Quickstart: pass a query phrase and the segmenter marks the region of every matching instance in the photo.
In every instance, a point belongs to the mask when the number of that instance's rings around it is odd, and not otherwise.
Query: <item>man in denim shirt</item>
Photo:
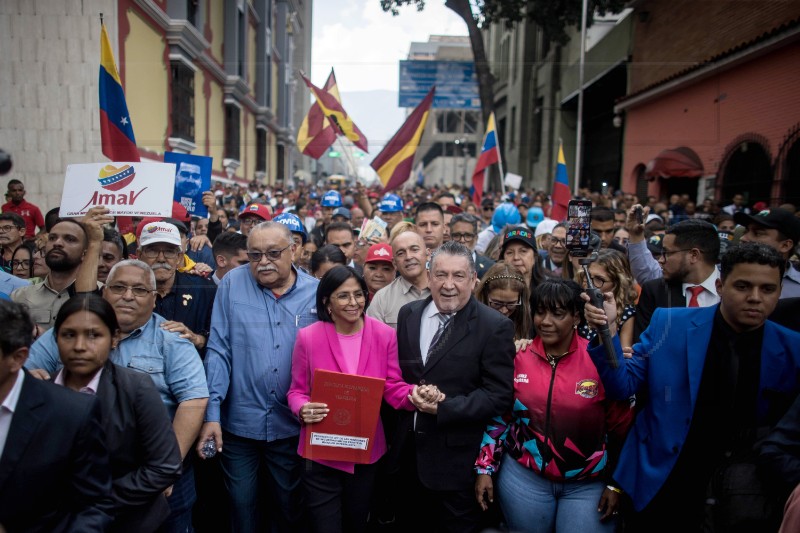
[[[184,460],[192,446],[202,424],[204,412],[209,396],[201,360],[191,342],[160,327],[165,319],[153,312],[155,297],[155,277],[149,266],[138,260],[124,260],[113,266],[108,276],[103,296],[114,308],[123,336],[117,347],[111,351],[110,358],[113,363],[148,374],[153,380],[173,421],[173,426]],[[170,531],[186,531],[191,524],[191,510],[195,497],[193,473],[185,461],[183,473],[170,492],[169,502],[172,513],[165,527]],[[48,330],[32,346],[25,366],[37,377],[47,378],[61,366],[57,344],[52,330]]]
[[[278,222],[263,222],[251,230],[248,239],[249,266],[242,265],[228,272],[219,284],[213,310],[211,328],[205,360],[210,396],[204,425],[198,443],[198,454],[206,441],[213,438],[218,451],[222,453],[222,464],[231,505],[231,530],[241,533],[271,530],[265,521],[269,517],[273,531],[292,531],[297,529],[302,509],[300,494],[301,459],[297,453],[300,425],[289,409],[286,397],[291,381],[291,357],[298,329],[316,322],[315,296],[318,282],[311,276],[295,269],[291,263],[295,248],[289,228]],[[260,514],[259,486],[267,482],[269,509]]]

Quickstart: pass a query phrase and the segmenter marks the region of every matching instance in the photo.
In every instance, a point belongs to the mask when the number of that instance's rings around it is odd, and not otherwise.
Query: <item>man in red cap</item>
[[[364,279],[367,285],[369,293],[370,301],[376,292],[395,280],[396,276],[396,269],[393,262],[393,256],[392,247],[386,243],[380,243],[370,246],[364,264]]]
[[[241,233],[246,236],[250,233],[251,229],[262,222],[268,221],[272,220],[272,214],[269,207],[263,204],[253,203],[244,208],[244,210],[239,214],[240,228]]]

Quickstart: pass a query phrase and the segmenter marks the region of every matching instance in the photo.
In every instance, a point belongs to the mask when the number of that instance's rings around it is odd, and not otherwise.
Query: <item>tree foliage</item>
[[[493,23],[504,23],[508,28],[521,21],[527,19],[541,27],[549,39],[562,44],[568,40],[568,27],[580,27],[582,0],[475,0],[459,2],[449,0],[444,3],[456,12],[455,4],[469,3],[472,7],[473,17],[480,28]],[[588,24],[592,23],[592,14],[619,13],[625,6],[627,0],[588,0],[589,11]],[[395,15],[399,14],[399,8],[404,5],[413,5],[420,11],[424,9],[426,0],[380,0],[383,9]]]

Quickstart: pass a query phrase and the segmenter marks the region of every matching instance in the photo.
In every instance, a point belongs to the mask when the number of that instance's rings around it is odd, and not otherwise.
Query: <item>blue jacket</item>
[[[661,488],[675,465],[690,428],[717,306],[703,308],[658,308],[634,349],[633,359],[622,359],[619,339],[615,338],[619,368],[615,370],[609,367],[603,345],[590,347],[590,354],[598,370],[608,398],[624,399],[643,389],[648,390],[648,402],[639,414],[624,444],[614,476],[615,481],[631,496],[635,509],[640,512],[653,498]],[[768,410],[769,404],[765,390],[794,395],[799,391],[798,374],[800,367],[800,334],[768,321],[764,329],[757,415],[762,421]]]

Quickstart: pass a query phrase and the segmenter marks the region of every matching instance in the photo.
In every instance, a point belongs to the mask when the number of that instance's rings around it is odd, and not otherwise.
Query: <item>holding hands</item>
[[[431,414],[436,414],[438,410],[438,403],[444,400],[446,395],[440,391],[435,385],[415,385],[409,398],[413,405],[421,412]]]

